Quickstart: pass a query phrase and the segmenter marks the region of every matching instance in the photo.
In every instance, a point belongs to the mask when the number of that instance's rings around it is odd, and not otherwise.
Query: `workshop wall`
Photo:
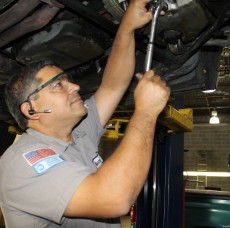
[[[213,125],[207,124],[194,125],[193,131],[189,133],[185,133],[185,139],[184,146],[185,144],[184,161],[184,171],[197,171],[220,172],[230,172],[229,162],[230,148],[230,125],[224,124]],[[223,191],[230,191],[230,177],[199,177],[201,176],[191,177],[185,177],[185,179],[191,180],[186,182],[186,188],[193,188],[204,189],[205,187],[222,190]],[[197,179],[200,183],[196,182]]]

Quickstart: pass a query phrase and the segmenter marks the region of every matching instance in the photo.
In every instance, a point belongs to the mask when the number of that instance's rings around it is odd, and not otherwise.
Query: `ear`
[[[29,119],[39,119],[39,115],[37,113],[33,114],[34,115],[29,114],[29,110],[31,110],[31,104],[30,106],[29,102],[23,102],[20,107],[21,112]]]

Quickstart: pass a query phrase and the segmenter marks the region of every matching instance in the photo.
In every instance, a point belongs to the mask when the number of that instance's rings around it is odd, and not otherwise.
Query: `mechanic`
[[[135,109],[122,140],[111,156],[104,163],[98,152],[98,144],[103,134],[107,123],[127,88],[134,74],[135,58],[135,43],[134,34],[135,30],[147,24],[152,18],[152,13],[146,10],[147,0],[132,0],[123,18],[114,41],[113,47],[105,69],[101,85],[93,96],[84,102],[79,95],[80,86],[69,81],[68,75],[57,66],[48,61],[39,62],[27,66],[7,83],[6,99],[9,110],[20,126],[27,131],[3,154],[0,163],[0,201],[7,228],[56,227],[78,227],[82,228],[99,227],[109,227],[113,228],[120,227],[119,217],[127,214],[142,188],[147,176],[151,161],[155,127],[158,115],[166,105],[170,91],[165,82],[151,70],[143,74],[138,74],[139,81],[134,93]]]

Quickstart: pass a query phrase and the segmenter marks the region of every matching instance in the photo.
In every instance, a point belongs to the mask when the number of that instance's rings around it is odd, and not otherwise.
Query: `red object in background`
[[[130,213],[131,219],[131,225],[132,225],[136,224],[137,212],[137,208],[136,204],[133,204],[131,207]]]

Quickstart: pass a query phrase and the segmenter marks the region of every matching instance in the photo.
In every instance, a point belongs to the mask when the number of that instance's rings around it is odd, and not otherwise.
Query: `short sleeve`
[[[62,163],[58,164],[42,174],[37,174],[32,167],[28,165],[22,156],[14,156],[9,160],[14,164],[6,164],[3,168],[7,169],[2,174],[2,183],[5,182],[4,186],[1,186],[4,197],[1,196],[4,205],[4,198],[7,199],[7,203],[12,209],[16,208],[19,210],[45,218],[56,223],[60,223],[65,209],[72,196],[82,182],[92,171],[79,161],[68,161],[64,160]],[[9,166],[11,170],[7,170]],[[7,176],[3,175],[7,172]],[[9,153],[12,155],[16,153]]]

